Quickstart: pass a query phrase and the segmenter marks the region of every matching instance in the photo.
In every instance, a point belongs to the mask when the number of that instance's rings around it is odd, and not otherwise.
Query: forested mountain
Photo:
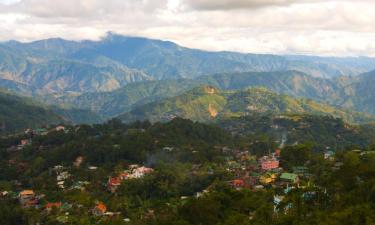
[[[298,71],[282,71],[278,72],[258,72],[236,73],[226,73],[204,76],[194,79],[187,79],[156,81],[142,82],[129,84],[122,88],[111,92],[99,93],[88,93],[80,95],[63,95],[50,99],[49,102],[58,102],[62,104],[66,104],[77,105],[85,109],[89,109],[101,115],[106,119],[131,110],[135,107],[148,103],[179,95],[186,91],[202,85],[208,85],[217,87],[223,90],[239,90],[251,87],[265,87],[270,90],[277,93],[299,98],[306,98],[344,108],[348,108],[352,110],[373,113],[372,94],[371,79],[374,79],[374,73],[369,73],[353,77],[342,77],[335,79],[316,78]],[[365,90],[370,92],[364,93]]]
[[[89,111],[85,110],[70,108],[63,108],[56,106],[46,106],[32,100],[33,99],[21,97],[0,89],[0,132],[9,132],[18,131],[27,128],[39,128],[43,126],[47,126],[52,124],[67,123],[96,123],[101,121],[101,118],[97,115]]]
[[[0,79],[6,79],[0,82],[0,86],[11,89],[15,87],[9,81],[23,84],[22,91],[28,93],[36,90],[40,94],[66,92],[93,92],[112,91],[133,82],[149,80],[159,80],[185,78],[194,78],[204,75],[219,73],[228,73],[253,71],[264,72],[295,70],[304,72],[315,77],[335,77],[343,75],[357,75],[375,69],[375,58],[335,58],[296,56],[284,56],[236,53],[232,52],[211,52],[185,48],[171,42],[144,38],[120,36],[109,32],[106,37],[98,41],[70,41],[56,38],[26,43],[11,41],[0,44]]]
[[[33,128],[40,127],[44,125],[62,123],[67,121],[57,114],[51,110],[34,104],[28,99],[24,99],[20,97],[15,96],[3,91],[0,91],[0,126],[2,126],[1,132],[20,130],[19,129],[31,127]]]
[[[341,99],[340,105],[347,107],[355,108],[361,111],[370,113],[375,114],[375,85],[374,87],[375,81],[375,70],[370,72],[366,73],[354,78],[346,78],[348,77],[337,78],[339,84],[341,81],[344,91],[345,89],[345,95]]]
[[[236,117],[257,113],[265,113],[278,115],[285,114],[298,114],[329,115],[341,118],[349,122],[362,123],[375,121],[375,116],[367,114],[354,112],[346,110],[335,108],[331,106],[306,99],[298,99],[272,92],[264,88],[254,88],[237,91],[224,91],[208,86],[204,86],[195,88],[181,95],[141,106],[137,107],[129,112],[118,117],[125,121],[145,120],[156,121],[164,121],[169,120],[175,117],[180,117],[200,121],[208,121],[218,119]]]

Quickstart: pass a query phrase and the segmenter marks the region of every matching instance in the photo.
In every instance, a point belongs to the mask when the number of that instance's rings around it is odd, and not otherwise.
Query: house
[[[240,179],[236,179],[231,181],[230,180],[230,185],[234,188],[239,189],[245,187],[245,183],[244,180]]]
[[[38,199],[37,201],[36,196],[33,190],[25,190],[21,192],[20,191],[18,198],[21,205],[21,206],[26,208],[29,207],[36,206],[38,203]]]
[[[65,131],[65,127],[60,125],[60,126],[55,127],[55,131],[58,131],[56,132],[61,131]]]
[[[49,212],[54,208],[59,208],[63,205],[62,204],[61,202],[50,202],[45,205],[45,209]]]
[[[57,176],[57,181],[62,181],[67,179],[71,176],[70,175],[67,171],[66,171],[59,173]]]
[[[24,133],[27,135],[32,135],[33,134],[33,130],[30,128],[26,128],[28,129],[25,129]]]
[[[260,161],[259,159],[261,166],[262,170],[268,170],[277,169],[279,166],[279,159],[278,161],[275,157],[265,156],[261,158],[260,157]]]
[[[106,211],[107,211],[107,207],[104,205],[106,204],[104,204],[100,202],[101,203],[98,203],[92,211],[92,213],[96,216],[101,216],[105,215]]]
[[[324,159],[329,160],[334,160],[334,155],[336,154],[332,151],[325,151],[324,154]]]
[[[299,178],[297,174],[291,173],[282,173],[280,177],[280,180],[287,182],[293,183],[297,183],[299,182]]]
[[[273,173],[267,173],[261,176],[260,177],[259,179],[260,183],[264,184],[265,185],[273,183],[276,179],[277,178],[277,174]]]
[[[89,185],[91,183],[87,181],[78,181],[76,182],[72,185],[70,189],[74,190],[73,189],[84,191],[85,190],[85,186]]]
[[[256,185],[255,187],[254,185],[254,190],[260,190],[264,189],[264,186],[262,185]]]
[[[64,183],[65,185],[65,181],[58,181],[57,184],[58,187],[62,189],[64,189],[65,188]]]
[[[97,170],[99,168],[95,166],[89,166],[88,169],[92,171]]]
[[[148,168],[143,166],[138,168],[137,168],[133,170],[131,175],[129,176],[132,178],[140,178],[147,174],[154,172],[152,168]]]
[[[54,166],[53,170],[59,172],[60,172],[65,168],[61,165],[57,165],[55,166]]]
[[[108,179],[107,186],[108,188],[113,194],[121,184],[121,179],[118,177],[111,177]]]
[[[274,198],[273,203],[274,201],[275,211],[278,211],[276,210],[278,205],[280,205],[280,203],[284,200],[285,196],[283,196],[275,195]]]
[[[27,139],[23,139],[20,141],[22,146],[25,146],[31,144],[31,140]]]
[[[130,175],[130,173],[126,172],[121,172],[123,173],[119,174],[118,178],[121,180],[124,180],[129,179]]]

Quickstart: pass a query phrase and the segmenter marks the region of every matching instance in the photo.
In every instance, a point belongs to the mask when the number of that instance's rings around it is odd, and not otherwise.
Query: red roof
[[[99,203],[95,208],[100,211],[100,212],[105,213],[107,210],[106,206],[102,203]]]
[[[45,207],[47,209],[49,209],[53,207],[60,208],[62,204],[61,202],[57,202],[55,203],[47,203]]]
[[[121,179],[119,177],[115,177],[113,178],[109,178],[108,184],[111,186],[117,186],[121,185]]]
[[[245,185],[245,182],[244,181],[240,179],[235,179],[237,180],[233,180],[232,179],[231,184],[237,187],[241,187]]]

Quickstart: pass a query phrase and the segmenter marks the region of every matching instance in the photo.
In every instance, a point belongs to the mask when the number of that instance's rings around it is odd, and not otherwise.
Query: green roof
[[[298,178],[298,175],[293,173],[282,173],[280,177],[282,179],[294,181]]]

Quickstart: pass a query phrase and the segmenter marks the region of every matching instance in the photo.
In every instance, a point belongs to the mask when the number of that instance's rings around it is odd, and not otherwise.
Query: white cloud
[[[7,4],[3,4],[5,0],[0,0],[0,40],[16,39],[25,41],[53,37],[61,37],[69,39],[97,39],[109,30],[126,35],[137,35],[170,40],[186,46],[211,50],[229,50],[245,52],[266,53],[300,53],[326,55],[375,55],[375,47],[373,43],[375,39],[375,28],[372,24],[375,20],[375,2],[368,0],[361,1],[351,0],[329,0],[325,1],[315,0],[178,0],[49,0],[7,0]]]
[[[254,8],[258,8],[272,6],[278,6],[289,5],[294,3],[298,1],[296,0],[185,0],[186,5],[190,6],[193,8],[201,10],[224,10],[233,9]],[[299,1],[303,1],[305,0],[301,0]]]

